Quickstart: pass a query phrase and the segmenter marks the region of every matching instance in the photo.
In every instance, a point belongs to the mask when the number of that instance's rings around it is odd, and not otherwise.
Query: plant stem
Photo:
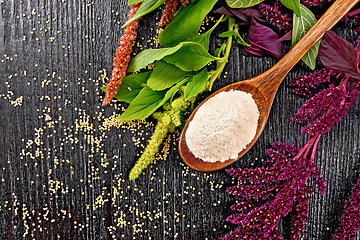
[[[209,91],[211,91],[213,84],[217,78],[219,78],[222,72],[228,61],[229,56],[232,44],[233,36],[229,36],[227,39],[224,57],[221,59],[221,63],[219,67],[215,70],[212,73],[212,75],[209,81],[208,90]],[[228,16],[228,31],[232,31],[234,30],[235,22],[234,18]]]

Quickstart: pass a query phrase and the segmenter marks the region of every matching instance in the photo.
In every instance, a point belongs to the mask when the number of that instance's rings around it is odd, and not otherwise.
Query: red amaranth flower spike
[[[320,134],[320,135],[334,127],[334,124],[340,121],[342,117],[346,115],[348,111],[356,101],[360,89],[359,86],[359,80],[351,78],[345,75],[339,86],[335,87],[332,85],[328,88],[323,90],[310,99],[299,109],[297,115],[291,120],[294,122],[301,123],[308,122],[310,125],[302,129],[302,132],[309,135]]]
[[[180,0],[182,7],[186,8],[184,7],[186,7],[190,4],[190,0]]]
[[[108,85],[106,89],[106,94],[104,99],[102,105],[106,105],[111,103],[111,101],[117,92],[122,81],[126,74],[127,69],[131,59],[132,47],[137,35],[136,31],[138,26],[138,20],[136,20],[126,26],[124,33],[121,37],[119,41],[120,45],[116,51],[116,52],[113,64],[114,68],[113,69],[111,78]],[[135,14],[141,3],[131,5],[131,9],[129,13],[128,20]]]
[[[335,0],[301,0],[301,3],[307,7],[310,8],[314,6],[315,7],[320,7],[324,4],[326,3],[330,3],[334,1]]]
[[[298,192],[296,197],[297,201],[295,203],[291,213],[291,234],[290,239],[298,239],[301,234],[303,229],[304,229],[306,218],[307,220],[308,208],[308,203],[312,192],[312,188],[310,187],[305,187],[300,191]]]
[[[335,232],[332,237],[331,240],[341,240],[345,239],[347,240],[351,240],[355,238],[357,233],[360,229],[360,179],[359,179],[352,189],[352,195],[350,200],[345,203],[345,211],[341,217],[341,221]]]
[[[180,4],[179,0],[166,0],[165,3],[165,8],[163,12],[162,11],[162,16],[158,24],[159,27],[165,27],[171,20],[174,16],[178,9],[180,5]]]
[[[292,92],[300,96],[309,98],[313,96],[318,93],[325,88],[329,87],[329,86],[333,79],[335,80],[337,75],[340,73],[324,68],[320,70],[304,76],[301,76],[292,80],[289,84],[290,87],[294,87],[294,90]]]
[[[230,208],[235,212],[227,218],[227,221],[239,225],[235,231],[228,233],[223,240],[238,239],[281,239],[281,235],[277,227],[280,218],[292,212],[292,231],[291,235],[295,240],[302,233],[307,215],[309,197],[313,190],[313,187],[308,187],[307,182],[311,179],[318,187],[323,194],[325,185],[321,177],[317,167],[314,163],[315,155],[320,135],[313,135],[303,148],[299,149],[294,145],[290,145],[282,143],[276,143],[272,144],[274,148],[267,150],[273,161],[266,161],[269,166],[251,169],[228,169],[227,172],[233,177],[239,180],[238,185],[229,187],[227,191],[231,194],[235,195],[237,202]]]
[[[280,8],[282,6],[279,1],[277,1],[273,4],[269,5],[262,3],[259,4],[258,7],[261,13],[267,21],[268,22],[279,30],[281,31],[288,32],[292,29],[292,18],[290,14],[291,13],[285,12]]]

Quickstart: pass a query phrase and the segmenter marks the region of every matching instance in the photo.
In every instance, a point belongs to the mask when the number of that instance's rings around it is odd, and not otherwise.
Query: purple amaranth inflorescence
[[[275,3],[270,5],[262,3],[261,2],[258,6],[259,10],[264,17],[271,25],[275,27],[279,30],[281,31],[288,32],[292,29],[292,18],[289,12],[285,12],[281,7],[282,5],[278,2],[280,1],[276,1]]]
[[[120,45],[116,51],[115,56],[113,63],[114,68],[113,69],[111,78],[108,85],[106,89],[106,94],[102,104],[105,105],[110,104],[113,98],[117,92],[122,81],[126,74],[127,69],[131,59],[132,47],[134,42],[136,38],[137,33],[136,31],[138,27],[138,20],[135,20],[127,25],[125,29],[124,34],[119,38]],[[128,20],[135,14],[141,3],[131,5],[131,9],[129,13]]]
[[[346,115],[348,111],[356,101],[359,90],[360,90],[358,80],[349,77],[345,75],[342,79],[341,83],[336,87],[331,85],[311,98],[300,108],[295,116],[292,120],[294,122],[301,123],[308,122],[310,125],[302,129],[303,133],[311,135],[320,134],[320,135],[334,127],[334,124],[340,121],[342,117]]]
[[[359,179],[352,189],[352,192],[351,199],[345,203],[345,211],[341,217],[341,221],[338,227],[332,237],[331,240],[341,240],[345,239],[347,240],[351,240],[355,238],[357,233],[360,229],[360,179]]]
[[[303,148],[299,149],[292,145],[281,143],[273,143],[273,149],[267,150],[272,159],[266,162],[267,166],[253,169],[230,169],[226,171],[233,177],[238,179],[238,185],[233,186],[228,188],[228,193],[235,195],[237,202],[230,208],[237,213],[233,213],[226,220],[240,226],[225,236],[222,240],[243,239],[282,239],[277,224],[281,217],[291,213],[292,230],[291,235],[291,239],[297,239],[304,229],[304,224],[306,219],[309,197],[313,190],[312,187],[307,186],[308,179],[312,179],[316,183],[320,191],[323,193],[325,189],[325,184],[316,166],[313,162],[317,148],[317,144],[320,136],[313,136],[305,145]]]
[[[330,3],[334,1],[335,0],[301,0],[301,3],[304,5],[309,8],[314,7],[320,7],[324,5],[322,4],[329,3]]]
[[[303,97],[311,97],[318,93],[325,88],[329,87],[331,80],[335,78],[339,73],[335,71],[329,70],[325,68],[322,69],[308,75],[298,77],[292,80],[289,84],[289,86],[294,88],[293,93]]]

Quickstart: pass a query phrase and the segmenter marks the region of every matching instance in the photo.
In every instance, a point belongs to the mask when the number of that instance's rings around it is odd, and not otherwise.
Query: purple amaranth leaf
[[[243,50],[243,54],[246,56],[252,56],[263,57],[268,55],[263,49],[259,47],[248,38],[246,42],[251,46],[249,47],[244,47]]]
[[[357,62],[359,62],[360,60],[360,46],[359,41],[360,43],[359,39],[360,41],[360,35],[358,38],[358,44],[355,48],[355,49],[357,56]]]
[[[334,32],[329,31],[324,34],[323,40],[320,45],[319,53],[319,57],[322,63],[326,68],[344,73],[354,78],[360,79],[360,75],[358,65],[358,59],[356,51],[353,45],[347,41],[337,36]]]
[[[233,15],[226,7],[223,6],[213,11],[215,13],[222,14],[234,17],[234,13]]]
[[[230,16],[239,18],[242,21],[250,23],[252,17],[262,18],[260,11],[252,7],[246,8],[231,8],[227,6],[223,6],[219,8],[213,11],[213,12]]]
[[[283,41],[288,41],[292,39],[292,31],[290,31],[288,32],[282,36],[282,37],[278,40],[282,42]]]
[[[227,11],[228,9],[233,15],[246,22],[250,22],[252,17],[255,17],[261,19],[262,17],[262,16],[259,10],[251,7],[247,8],[231,8],[227,7]]]
[[[246,55],[264,56],[268,54],[276,59],[280,59],[286,52],[276,32],[275,32],[270,28],[260,23],[257,19],[253,17],[251,21],[251,25],[248,37],[247,42],[251,47],[244,47],[243,52]]]

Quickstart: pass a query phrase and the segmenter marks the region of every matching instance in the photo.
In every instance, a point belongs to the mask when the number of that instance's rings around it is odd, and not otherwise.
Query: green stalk
[[[226,45],[225,52],[224,56],[220,59],[221,63],[219,67],[211,73],[212,75],[209,81],[208,90],[209,91],[211,91],[213,84],[215,81],[215,80],[219,78],[228,61],[232,44],[233,36],[229,36],[227,39]],[[228,16],[228,31],[234,31],[235,21],[236,20],[232,17]]]

